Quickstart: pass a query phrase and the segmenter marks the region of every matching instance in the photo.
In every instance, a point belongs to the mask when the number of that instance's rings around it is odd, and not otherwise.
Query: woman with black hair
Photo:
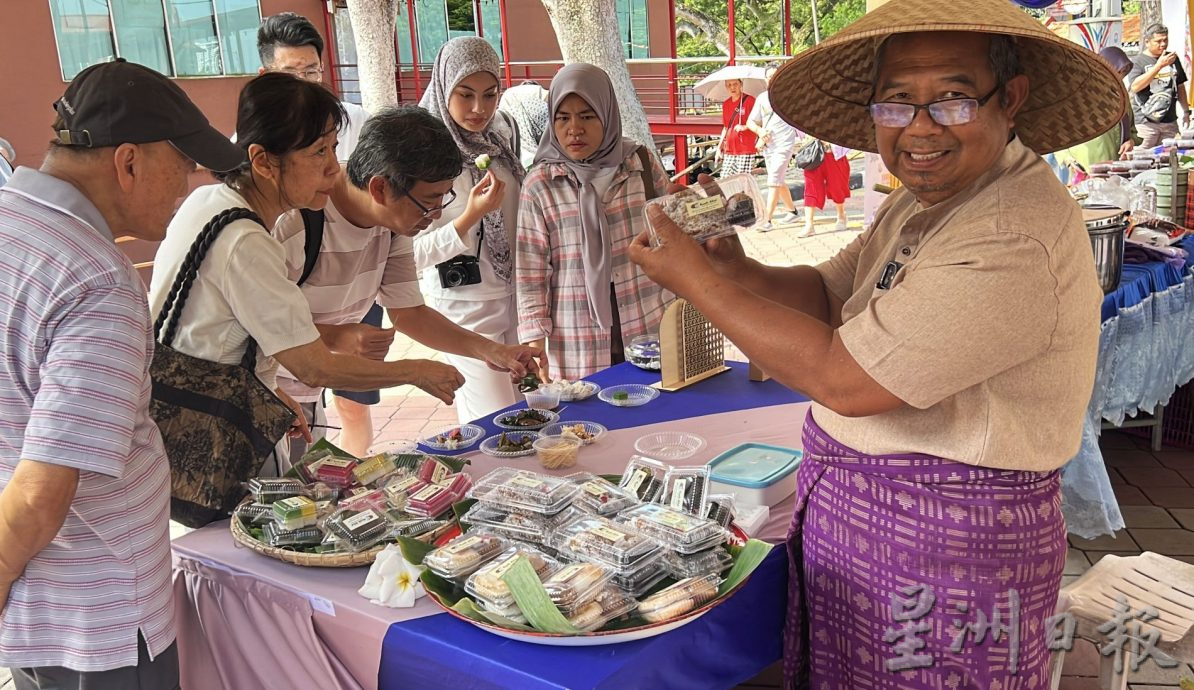
[[[268,231],[283,213],[298,208],[323,209],[340,169],[335,153],[337,131],[346,115],[334,95],[323,86],[280,73],[268,73],[251,80],[241,92],[238,105],[237,142],[246,152],[246,161],[236,170],[215,175],[222,183],[196,188],[178,210],[156,255],[149,299],[151,312],[156,319],[184,259],[203,227],[228,209],[248,209],[254,215],[230,222],[216,237],[199,266],[171,345],[184,354],[224,364],[239,364],[251,340],[257,345],[256,374],[274,391],[279,363],[306,385],[362,391],[411,383],[449,404],[463,380],[453,367],[427,360],[379,361],[329,351],[312,321],[309,306],[298,285],[288,277],[283,248]],[[311,437],[299,406],[278,390],[279,395],[300,414],[293,433]]]

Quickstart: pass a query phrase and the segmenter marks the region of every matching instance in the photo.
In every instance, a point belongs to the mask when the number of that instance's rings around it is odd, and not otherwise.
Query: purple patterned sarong
[[[1047,648],[1067,547],[1057,473],[986,469],[922,454],[868,456],[838,444],[816,424],[810,411],[803,430],[804,457],[797,474],[797,501],[789,537],[789,599],[784,644],[785,687],[816,690],[970,690],[1028,690],[1048,687],[1050,655]]]

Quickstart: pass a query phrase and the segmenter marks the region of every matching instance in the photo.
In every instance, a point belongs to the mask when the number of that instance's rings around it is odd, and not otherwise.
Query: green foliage
[[[783,55],[782,0],[738,0],[735,6],[738,53],[744,55]],[[701,35],[692,36],[682,33],[677,38],[677,54],[681,57],[720,57],[726,54],[717,43],[728,44],[728,14],[725,0],[677,0],[677,9],[684,8],[708,21],[700,25]],[[819,34],[822,40],[836,33],[865,14],[866,0],[817,0]],[[815,45],[812,15],[812,3],[805,0],[793,0],[791,5],[792,47],[794,54]],[[681,72],[708,72],[707,65],[683,65]],[[711,35],[708,30],[713,26],[717,27],[716,35]]]

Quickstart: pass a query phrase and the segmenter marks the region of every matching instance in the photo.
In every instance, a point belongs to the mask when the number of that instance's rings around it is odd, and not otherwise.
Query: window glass
[[[57,43],[63,78],[68,81],[88,66],[116,58],[112,29],[106,0],[50,0],[50,7]]]
[[[166,75],[173,75],[173,70],[170,61],[164,15],[161,0],[116,0],[111,7],[116,36],[116,41],[120,56],[131,62],[139,63]]]
[[[256,74],[261,66],[259,55],[256,46],[256,35],[261,19],[258,0],[215,0],[223,62],[223,73],[231,75]]]
[[[174,61],[177,76],[213,76],[222,74],[222,62],[216,28],[216,18],[211,0],[165,0]]]
[[[498,0],[481,0],[481,21],[484,37],[494,49],[499,58],[503,58],[501,35],[500,5]]]
[[[448,40],[447,19],[446,6],[444,0],[415,0],[416,16],[418,35],[418,44],[419,60],[421,64],[429,64],[433,62],[443,44]]]

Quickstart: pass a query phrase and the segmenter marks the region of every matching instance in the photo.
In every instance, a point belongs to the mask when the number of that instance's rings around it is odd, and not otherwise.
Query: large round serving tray
[[[718,598],[677,618],[630,628],[570,635],[506,629],[494,624],[471,619],[444,604],[435,594],[428,592],[430,599],[447,613],[460,620],[504,638],[547,646],[577,647],[607,645],[644,639],[660,635],[683,626],[697,619],[726,600],[749,582],[751,575],[747,575],[735,588]],[[728,535],[728,543],[744,544],[749,537],[735,524]],[[455,525],[456,533],[445,533],[440,542],[445,542],[460,534],[459,525]]]
[[[318,554],[293,551],[268,545],[255,539],[243,526],[240,519],[234,515],[230,520],[230,531],[235,542],[258,553],[281,561],[301,566],[338,568],[359,567],[372,564],[385,545],[378,546],[368,550],[356,553]],[[454,522],[450,522],[437,529],[415,538],[420,541],[431,543],[440,536],[459,526]],[[252,503],[252,498],[248,497],[242,503]]]
[[[577,635],[565,635],[511,630],[487,623],[483,623],[469,618],[446,606],[434,596],[430,598],[448,613],[456,618],[499,636],[508,639],[542,645],[565,647],[582,647],[614,644],[644,639],[660,635],[683,626],[699,618],[714,607],[725,601],[733,592],[677,618],[657,623],[626,629],[585,633]]]

